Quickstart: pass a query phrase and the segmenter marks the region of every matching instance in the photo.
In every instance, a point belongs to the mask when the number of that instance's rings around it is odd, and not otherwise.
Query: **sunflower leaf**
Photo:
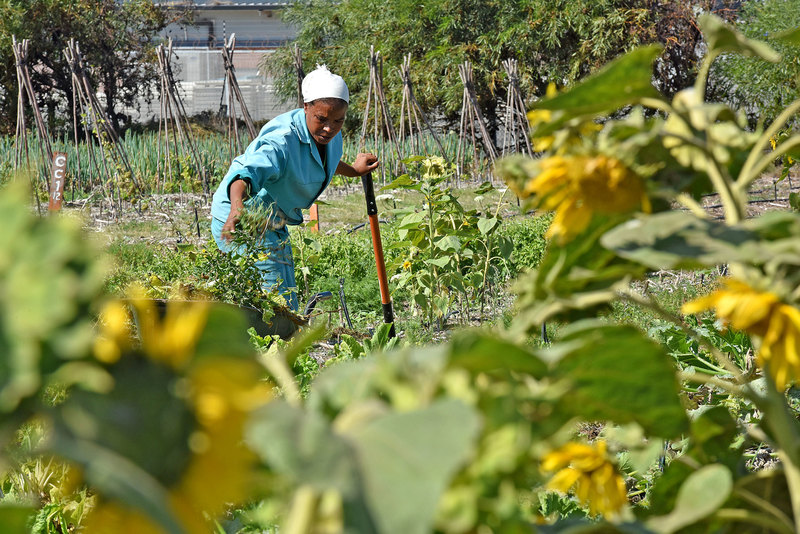
[[[768,45],[760,41],[749,39],[728,25],[720,17],[710,14],[701,14],[697,20],[703,34],[708,43],[709,52],[722,53],[730,52],[737,53],[747,56],[755,56],[773,63],[780,61],[780,55]]]
[[[570,383],[570,392],[562,397],[562,408],[583,420],[608,420],[621,424],[636,422],[651,436],[673,438],[688,430],[688,420],[679,398],[680,385],[677,380],[673,362],[662,346],[654,343],[633,327],[608,325],[591,319],[573,324],[564,331],[558,343],[543,351],[543,357],[553,362],[553,377]]]
[[[647,522],[647,526],[659,533],[672,533],[703,519],[713,513],[723,505],[728,498],[733,488],[733,478],[729,469],[721,465],[707,465],[699,469],[690,475],[681,486],[676,500],[675,507],[670,514],[651,518]]]
[[[660,94],[652,85],[652,64],[662,51],[659,45],[652,45],[638,48],[610,63],[601,70],[569,90],[538,102],[535,107],[539,109],[563,112],[563,116],[544,127],[547,131],[537,131],[537,136],[553,131],[572,118],[609,113],[627,105],[633,104],[645,97],[657,98]]]

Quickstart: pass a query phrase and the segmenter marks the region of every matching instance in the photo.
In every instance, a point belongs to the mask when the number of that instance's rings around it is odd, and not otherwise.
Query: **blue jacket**
[[[278,116],[266,124],[242,155],[235,158],[213,197],[211,215],[222,222],[226,221],[230,211],[229,187],[236,177],[248,182],[250,189],[250,197],[245,204],[252,207],[268,207],[274,203],[285,215],[287,224],[300,224],[303,220],[302,209],[308,209],[328,185],[342,157],[343,145],[341,131],[326,146],[326,164],[324,168],[316,146],[307,127],[304,110],[299,108]]]

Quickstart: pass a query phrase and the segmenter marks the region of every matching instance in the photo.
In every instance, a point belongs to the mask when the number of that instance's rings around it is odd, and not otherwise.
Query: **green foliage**
[[[538,269],[517,282],[521,315],[511,323],[525,331],[554,316],[571,320],[622,298],[653,312],[660,320],[651,331],[665,343],[661,347],[648,342],[633,328],[578,323],[560,330],[558,340],[541,357],[569,370],[578,389],[565,398],[565,407],[584,417],[623,422],[631,415],[647,434],[666,436],[676,432],[687,436],[678,453],[650,491],[650,508],[637,510],[637,528],[671,533],[691,526],[699,531],[735,532],[747,522],[749,529],[765,527],[786,532],[795,531],[800,517],[800,492],[794,490],[783,508],[761,506],[776,487],[800,481],[800,458],[795,445],[800,428],[783,392],[776,390],[770,365],[783,365],[782,358],[795,359],[799,348],[793,332],[780,330],[786,352],[769,364],[763,359],[771,341],[765,331],[754,327],[749,314],[759,312],[772,333],[782,319],[768,311],[768,302],[789,315],[797,312],[798,255],[795,249],[796,214],[776,212],[745,220],[747,193],[754,180],[780,156],[792,154],[800,139],[786,135],[768,147],[800,105],[793,102],[766,130],[748,131],[745,119],[724,105],[704,103],[705,75],[716,58],[725,53],[751,54],[773,62],[778,56],[765,44],[747,38],[715,18],[707,15],[697,18],[710,46],[695,87],[677,93],[671,101],[635,90],[621,100],[609,90],[616,82],[605,73],[654,55],[632,54],[568,92],[543,101],[535,114],[534,138],[546,139],[550,149],[540,161],[506,160],[503,170],[512,187],[556,212],[550,232],[560,238],[559,248],[549,247]],[[711,295],[694,309],[715,309],[719,317],[760,338],[761,345],[753,344],[746,333],[725,331],[711,320],[687,321],[630,283],[650,270],[715,268],[727,264],[736,281],[753,288],[752,299],[744,288]],[[784,474],[764,486],[751,485],[757,477],[744,470],[743,448],[750,442],[740,426],[745,422],[762,430],[748,435],[766,439],[783,460]],[[597,182],[591,171],[608,157],[640,178],[649,200],[628,205],[614,197],[613,181],[626,173]],[[697,200],[709,188],[719,194],[725,221],[711,221]],[[635,109],[625,117],[602,120],[602,128],[591,124],[622,105],[651,107],[661,113],[649,118]],[[682,368],[676,380],[652,386],[652,378],[668,374],[670,352]],[[636,384],[617,382],[624,375],[606,374],[615,364],[637,369]],[[629,86],[646,88],[649,75],[644,67],[627,71],[641,80],[626,80]],[[679,400],[685,394],[692,409],[690,429]],[[681,203],[688,211],[668,211],[667,199]],[[608,199],[614,210],[592,204],[593,197]],[[587,88],[610,97],[589,102]],[[654,389],[623,399],[643,384]],[[644,401],[650,408],[636,404],[651,392],[661,398]],[[655,405],[669,409],[671,417],[651,411]],[[647,358],[647,362],[630,361],[634,354]],[[750,359],[753,347],[758,351],[754,365]],[[572,202],[581,202],[582,212],[574,209]],[[797,368],[791,367],[792,380],[797,379]]]
[[[459,298],[461,315],[469,314],[470,303],[477,300],[481,303],[481,316],[485,294],[490,282],[499,280],[501,272],[506,271],[505,258],[509,257],[512,243],[496,231],[501,225],[499,208],[493,212],[466,211],[445,183],[454,172],[453,166],[440,157],[425,158],[417,157],[406,160],[412,170],[389,183],[384,189],[409,189],[422,193],[423,203],[420,210],[408,208],[395,211],[400,218],[398,226],[398,240],[389,247],[402,249],[404,253],[392,267],[400,272],[396,277],[398,288],[407,288],[415,305],[429,324],[444,322]]]
[[[0,349],[4,356],[0,365],[0,428],[4,432],[9,417],[18,418],[39,403],[40,393],[48,382],[57,377],[68,384],[81,372],[78,360],[91,344],[92,336],[91,307],[101,294],[106,265],[92,259],[97,253],[98,247],[83,237],[78,220],[59,217],[41,218],[31,213],[26,204],[27,192],[21,180],[4,189],[0,199],[0,213],[6,230],[0,238]]]
[[[441,111],[455,123],[461,104],[463,88],[456,67],[467,60],[474,65],[475,87],[484,114],[494,130],[501,112],[495,107],[505,93],[506,80],[501,61],[510,58],[520,59],[520,83],[527,94],[543,94],[548,83],[570,84],[639,43],[653,25],[645,2],[623,5],[616,1],[552,0],[541,2],[505,1],[472,2],[465,0],[436,0],[423,4],[407,0],[387,4],[364,0],[350,0],[336,4],[320,1],[293,4],[284,14],[285,20],[299,27],[296,43],[303,51],[305,66],[326,62],[333,71],[345,74],[356,107],[347,119],[355,125],[366,101],[369,67],[366,60],[370,44],[374,44],[385,60],[387,71],[384,81],[391,105],[399,110],[402,82],[399,76],[388,75],[410,53],[412,57],[412,74],[416,97],[424,109]],[[296,99],[296,84],[292,61],[292,43],[265,60],[265,67],[278,79],[282,94],[289,100]]]
[[[544,214],[529,218],[517,218],[507,219],[498,229],[499,234],[510,241],[513,248],[511,254],[505,261],[508,268],[508,276],[513,279],[527,269],[536,267],[544,256],[547,245],[547,241],[544,235],[552,219],[551,214]]]
[[[0,62],[3,66],[0,82],[5,98],[0,98],[0,113],[4,127],[10,132],[14,122],[17,88],[11,42],[13,35],[19,40],[30,39],[29,66],[34,89],[40,100],[52,128],[71,114],[72,102],[71,74],[63,53],[70,39],[77,40],[87,65],[94,67],[89,74],[95,88],[103,85],[105,96],[105,109],[116,130],[130,119],[114,109],[119,105],[133,106],[140,96],[154,95],[157,66],[152,39],[167,23],[166,13],[154,5],[153,0],[135,0],[120,3],[112,0],[10,0],[0,4]]]
[[[783,109],[800,96],[797,85],[797,80],[800,70],[798,59],[800,51],[799,45],[781,39],[782,32],[800,27],[800,3],[795,0],[768,0],[761,2],[745,2],[743,12],[736,26],[745,36],[764,41],[782,55],[782,62],[768,63],[757,57],[750,57],[734,54],[723,56],[713,67],[709,86],[714,99],[731,103],[734,107],[746,110],[753,121],[757,118],[768,123],[775,119]]]

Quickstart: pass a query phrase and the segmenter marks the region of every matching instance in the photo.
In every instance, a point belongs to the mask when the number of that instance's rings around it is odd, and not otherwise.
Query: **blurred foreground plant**
[[[797,158],[800,135],[775,136],[800,109],[800,101],[794,103],[763,129],[748,131],[745,116],[721,104],[704,102],[706,79],[711,63],[722,54],[739,53],[775,62],[780,57],[763,43],[747,39],[712,15],[698,18],[709,48],[696,83],[667,102],[650,85],[651,63],[660,50],[652,46],[629,53],[578,86],[538,102],[531,114],[534,139],[545,139],[547,151],[540,160],[509,158],[500,162],[499,171],[530,206],[556,211],[549,235],[555,238],[539,268],[517,280],[519,315],[511,328],[527,333],[547,319],[576,320],[606,312],[613,301],[621,299],[649,309],[699,344],[715,361],[704,367],[688,367],[679,373],[680,379],[755,405],[755,419],[737,423],[727,411],[701,406],[692,415],[695,420],[686,445],[649,492],[650,508],[637,508],[638,526],[657,532],[673,532],[696,523],[701,531],[742,532],[764,527],[779,532],[800,531],[800,423],[788,404],[785,389],[797,380],[800,363],[800,241],[800,218],[796,213],[778,212],[747,218],[749,187],[782,156]],[[751,334],[756,348],[755,368],[748,370],[735,363],[745,361],[745,354],[729,355],[715,347],[706,329],[694,328],[631,285],[651,270],[708,268],[726,264],[731,275],[718,290],[683,307],[684,314],[713,310],[730,327]],[[780,468],[764,473],[749,473],[743,454],[747,444],[767,443],[780,459]],[[610,374],[628,373],[632,382],[642,380],[630,363],[631,354],[621,345],[618,351],[618,369],[603,369]],[[701,205],[701,194],[717,193],[724,221],[718,221]],[[699,422],[718,427],[715,445]],[[789,497],[771,502],[775,491]],[[607,116],[625,108],[615,119]],[[784,38],[797,40],[797,31]]]

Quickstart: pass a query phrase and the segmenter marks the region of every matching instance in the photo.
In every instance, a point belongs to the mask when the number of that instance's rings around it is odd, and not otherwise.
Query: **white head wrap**
[[[303,80],[301,86],[304,102],[310,102],[322,98],[339,98],[349,103],[349,91],[342,77],[332,73],[328,69],[325,65],[317,65],[317,68],[306,76]]]

